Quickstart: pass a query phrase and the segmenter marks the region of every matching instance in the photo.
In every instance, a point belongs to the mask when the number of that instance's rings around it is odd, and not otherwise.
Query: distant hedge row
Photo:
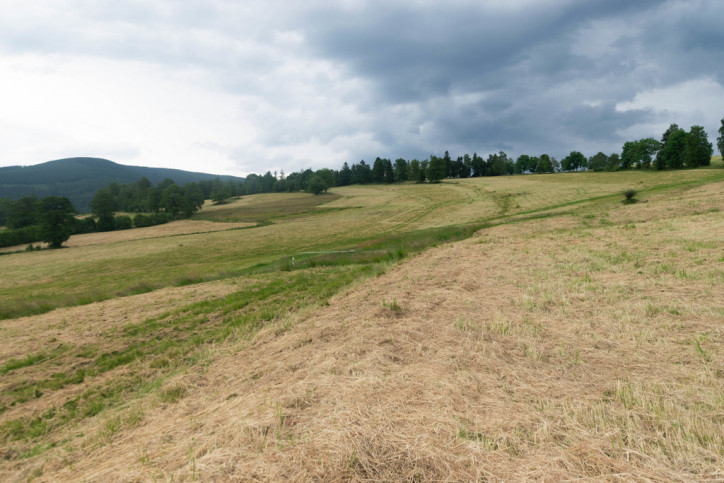
[[[30,244],[40,242],[42,238],[41,227],[36,225],[19,228],[0,230],[0,247],[6,247],[18,245]],[[115,217],[114,230],[120,230],[153,226],[168,223],[174,219],[172,215],[161,212],[147,215],[143,214],[137,214],[132,218],[126,215],[120,215]],[[80,234],[98,232],[96,220],[92,217],[75,219],[72,229],[72,234]]]
[[[39,226],[31,226],[17,229],[8,229],[0,231],[0,247],[5,247],[32,243],[40,241],[41,235]]]

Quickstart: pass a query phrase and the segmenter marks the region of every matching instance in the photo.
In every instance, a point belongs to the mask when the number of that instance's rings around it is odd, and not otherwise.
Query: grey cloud
[[[718,22],[724,15],[724,5],[714,0],[691,1],[631,0],[526,2],[517,8],[512,0],[502,8],[492,8],[488,2],[363,2],[354,4],[314,1],[221,1],[82,3],[59,23],[55,18],[28,18],[26,23],[0,19],[0,51],[74,54],[153,63],[161,67],[202,69],[218,88],[240,97],[240,114],[252,119],[258,131],[257,146],[236,149],[230,158],[248,163],[283,163],[282,157],[270,158],[264,154],[278,146],[288,148],[315,140],[337,151],[352,152],[350,161],[378,156],[418,158],[450,148],[482,154],[504,149],[512,154],[547,152],[560,157],[571,150],[617,150],[624,140],[618,132],[636,124],[656,124],[648,110],[618,112],[615,104],[632,100],[641,92],[703,77],[724,81],[724,32]],[[360,139],[370,138],[370,148],[360,146]]]

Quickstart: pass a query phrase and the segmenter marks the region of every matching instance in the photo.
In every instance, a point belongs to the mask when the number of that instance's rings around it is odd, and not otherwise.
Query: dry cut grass
[[[209,365],[166,379],[158,391],[140,396],[114,412],[87,419],[68,431],[64,444],[40,456],[1,464],[5,480],[154,480],[435,480],[534,479],[561,480],[720,480],[724,478],[724,234],[724,187],[721,183],[649,194],[639,203],[625,206],[610,199],[580,207],[579,212],[485,229],[466,241],[431,249],[388,273],[332,298],[328,307],[294,314],[267,327],[251,340],[209,348]]]
[[[63,245],[67,247],[79,247],[95,245],[107,245],[111,243],[149,239],[200,233],[206,233],[248,227],[255,223],[243,222],[236,222],[230,223],[199,220],[180,220],[156,226],[117,231],[74,235]],[[26,245],[0,248],[0,252],[16,252],[24,249]],[[34,246],[44,247],[48,244],[40,243]]]

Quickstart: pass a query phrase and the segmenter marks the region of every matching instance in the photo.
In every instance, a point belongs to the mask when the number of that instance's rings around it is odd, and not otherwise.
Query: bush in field
[[[156,225],[168,223],[168,222],[173,220],[175,218],[170,214],[162,212],[157,212],[159,213],[154,213],[150,215],[151,225]]]
[[[115,217],[114,225],[116,230],[120,230],[131,229],[133,225],[132,219],[126,215],[120,215]]]
[[[134,227],[138,228],[151,226],[151,220],[149,216],[142,214],[136,214],[133,219],[133,223]]]
[[[637,202],[636,198],[635,197],[637,193],[637,191],[633,189],[628,189],[623,192],[625,198],[623,202],[628,204]]]

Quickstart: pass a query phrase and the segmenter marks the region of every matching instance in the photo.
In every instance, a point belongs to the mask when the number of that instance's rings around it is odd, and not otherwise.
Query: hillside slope
[[[4,479],[119,481],[152,480],[351,480],[596,479],[642,479],[665,480],[718,479],[724,474],[724,306],[724,261],[720,242],[724,237],[724,185],[720,182],[655,192],[633,206],[602,199],[574,211],[512,222],[478,232],[473,238],[429,250],[328,300],[328,304],[272,320],[252,338],[211,345],[195,370],[177,372],[116,411],[89,418],[66,431],[64,442],[42,456],[3,462]],[[107,330],[101,324],[145,319],[187,297],[203,298],[233,290],[234,284],[215,282],[56,311],[50,314],[4,322],[25,326],[57,327],[58,332],[75,330],[66,323],[82,313],[91,315],[83,325],[89,341]]]
[[[172,169],[121,165],[105,159],[85,157],[77,157],[57,160],[30,166],[22,166],[0,167],[0,196],[15,199],[34,194],[39,197],[52,196],[67,196],[80,212],[88,211],[89,205],[95,191],[113,182],[124,184],[134,182],[145,176],[155,185],[167,178],[173,179],[177,184],[182,185],[188,182],[197,182],[203,180],[214,179],[216,175]],[[221,179],[242,179],[222,175]]]

